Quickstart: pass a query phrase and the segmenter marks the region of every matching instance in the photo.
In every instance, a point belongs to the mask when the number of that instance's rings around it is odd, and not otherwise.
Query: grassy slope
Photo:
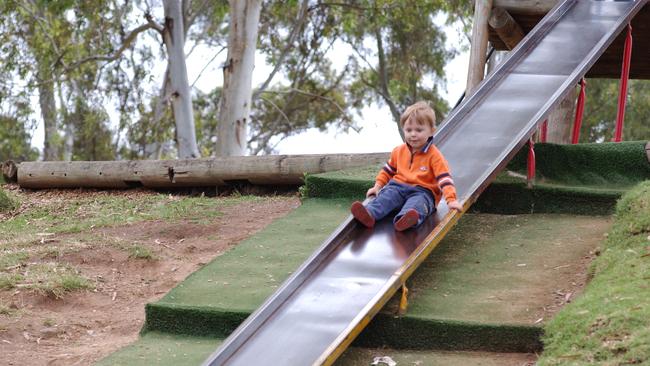
[[[538,363],[540,366],[551,365],[592,365],[650,364],[650,280],[650,181],[640,184],[624,196],[617,205],[616,220],[607,238],[602,254],[592,265],[593,279],[586,289],[584,295],[561,311],[546,327],[545,351]]]
[[[133,193],[125,192],[115,193],[90,191],[87,195],[76,195],[70,192],[63,193],[59,196],[52,194],[46,196],[24,197],[25,202],[19,203],[21,197],[5,199],[4,192],[0,188],[0,213],[5,201],[13,208],[22,205],[18,213],[0,222],[0,290],[11,289],[19,285],[27,289],[44,292],[60,297],[66,292],[91,287],[91,283],[72,266],[61,262],[57,259],[63,254],[102,244],[89,230],[93,228],[122,225],[150,220],[187,221],[200,224],[208,224],[211,218],[220,216],[222,207],[246,200],[258,200],[263,199],[250,196],[246,196],[218,199],[203,197],[181,197],[148,192],[142,193]],[[142,246],[111,243],[118,248],[128,251],[132,258],[152,259],[151,251]],[[76,240],[69,241],[63,240],[54,244],[43,245],[46,239],[52,239],[58,234],[80,233]]]
[[[15,204],[13,200],[0,188],[0,213],[12,210],[14,207],[15,209]]]

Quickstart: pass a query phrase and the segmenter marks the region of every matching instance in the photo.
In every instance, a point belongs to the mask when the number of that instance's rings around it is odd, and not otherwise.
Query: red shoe
[[[407,229],[412,227],[418,223],[419,215],[415,208],[408,211],[394,224],[395,230],[399,231],[403,231]]]
[[[351,212],[355,219],[359,221],[360,223],[368,228],[372,228],[375,224],[375,220],[365,207],[364,207],[362,203],[356,200],[351,206]]]

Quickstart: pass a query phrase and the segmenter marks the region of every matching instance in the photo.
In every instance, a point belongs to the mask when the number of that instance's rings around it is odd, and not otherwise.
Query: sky
[[[347,133],[337,131],[333,126],[326,133],[315,128],[287,138],[279,142],[275,148],[278,154],[360,153],[379,152],[387,152],[402,142],[388,107],[371,106],[363,109],[361,115],[356,121],[359,132],[350,129]],[[223,81],[221,67],[226,57],[226,52],[222,52],[218,57],[208,64],[214,57],[215,50],[197,46],[187,58],[188,79],[198,89],[207,93],[217,85],[221,85]],[[459,54],[446,65],[445,70],[447,81],[447,87],[440,90],[450,106],[454,105],[465,89],[469,59],[469,51],[465,50]],[[460,24],[445,26],[448,45],[464,46],[468,49],[468,41],[461,32]],[[253,79],[253,85],[260,85],[271,72],[272,66],[265,63],[262,54],[257,54]],[[43,146],[43,125],[39,123],[32,138],[32,145],[40,150]],[[165,70],[165,63],[161,61],[153,70],[153,74],[162,77]],[[114,122],[118,120],[117,112],[111,113],[111,108],[117,111],[117,106],[107,106],[108,112]],[[336,60],[347,60],[347,54],[343,57],[335,53],[332,57],[336,68]],[[437,16],[436,22],[444,23],[444,16]],[[153,85],[161,85],[160,80],[154,80]],[[347,53],[343,46],[337,52]],[[35,98],[35,109],[39,103]]]
[[[278,154],[310,154],[333,153],[363,153],[391,151],[394,147],[402,143],[401,139],[388,107],[384,106],[380,108],[376,106],[372,108],[365,108],[356,122],[361,129],[358,133],[351,129],[348,133],[339,132],[333,126],[326,133],[314,128],[302,133],[286,138],[275,147]],[[452,107],[465,90],[469,60],[469,50],[459,54],[446,65],[445,70],[447,81],[447,87],[442,96]],[[447,45],[463,45],[468,47],[468,42],[465,36],[461,34],[460,25],[446,27]],[[254,72],[254,84],[260,84],[270,72],[271,67],[262,63],[256,63],[256,68]],[[438,17],[437,21],[444,22],[444,18]],[[345,61],[348,57],[336,57]]]

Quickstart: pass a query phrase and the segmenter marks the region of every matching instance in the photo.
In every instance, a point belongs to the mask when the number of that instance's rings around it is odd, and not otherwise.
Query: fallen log
[[[387,161],[389,153],[371,153],[364,154],[277,155],[168,160],[115,161],[25,162],[19,164],[17,175],[18,183],[21,187],[34,189],[47,188],[128,188],[136,187],[163,188],[220,186],[233,182],[245,181],[255,184],[283,185],[288,184],[302,184],[305,172],[312,174],[378,164]]]
[[[3,177],[6,182],[16,182],[17,178],[17,167],[16,165],[13,161],[10,160],[3,162],[1,168]]]

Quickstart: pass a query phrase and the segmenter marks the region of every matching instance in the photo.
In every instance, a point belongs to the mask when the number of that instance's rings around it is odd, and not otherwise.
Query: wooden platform
[[[630,79],[650,79],[650,2],[636,15],[632,22],[633,36],[632,62],[630,73]],[[494,7],[500,7],[506,9],[522,28],[525,33],[529,32],[559,0],[494,0]],[[587,77],[610,78],[619,78],[621,73],[621,65],[626,31],[624,31],[606,51],[600,59],[587,74]],[[506,46],[494,30],[490,28],[489,41],[497,50],[508,50]]]

